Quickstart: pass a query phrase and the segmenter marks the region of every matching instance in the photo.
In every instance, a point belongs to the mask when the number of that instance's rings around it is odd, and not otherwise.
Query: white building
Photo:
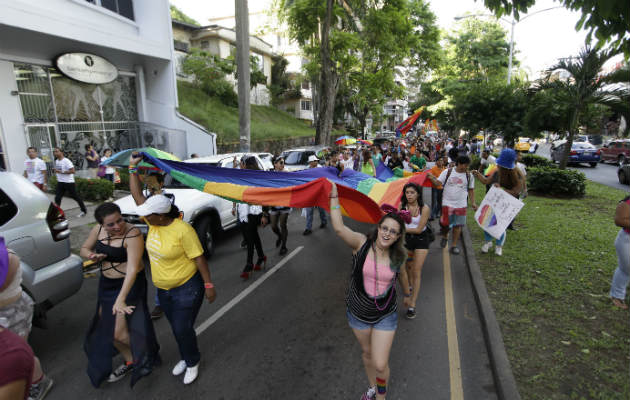
[[[44,1],[0,0],[0,88],[0,160],[7,169],[22,173],[27,146],[37,146],[46,162],[52,160],[52,147],[61,147],[79,170],[85,168],[84,145],[90,143],[99,151],[109,148],[115,151],[131,147],[146,146],[161,148],[185,159],[192,150],[202,156],[216,153],[216,136],[178,113],[178,107],[172,31],[168,0],[48,0]],[[115,80],[107,83],[86,83],[86,74],[98,74],[99,57],[105,58],[104,64],[114,71]],[[63,74],[55,63],[57,57],[64,54],[73,54],[74,63]]]
[[[249,1],[248,5],[249,11],[249,33],[258,37],[272,46],[273,53],[287,59],[288,63],[286,70],[288,74],[293,76],[297,79],[303,75],[302,70],[304,60],[299,45],[289,38],[288,29],[285,23],[280,23],[272,13],[272,0],[260,0],[256,1]],[[279,108],[292,114],[297,118],[313,123],[314,118],[313,110],[314,106],[312,92],[312,86],[310,82],[302,78],[300,86],[301,97],[285,101]],[[236,22],[233,7],[225,7],[221,10],[217,10],[208,20],[211,24],[215,24],[234,29]]]

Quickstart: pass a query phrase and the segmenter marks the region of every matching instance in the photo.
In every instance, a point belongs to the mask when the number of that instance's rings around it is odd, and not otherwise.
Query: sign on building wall
[[[113,81],[117,78],[118,72],[117,68],[107,60],[99,56],[85,53],[67,53],[57,57],[55,62],[58,70],[68,77],[77,81],[92,84],[105,84]]]

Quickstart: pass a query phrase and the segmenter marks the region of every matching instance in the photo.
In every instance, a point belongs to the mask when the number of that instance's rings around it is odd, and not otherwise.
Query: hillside
[[[226,106],[217,99],[208,96],[201,90],[194,87],[189,83],[178,81],[179,110],[182,114],[203,126],[210,131],[218,134],[218,143],[239,142],[239,123],[238,108]],[[251,135],[252,141],[267,139],[282,139],[300,137],[315,137],[315,130],[302,121],[295,118],[289,113],[281,111],[269,106],[263,106],[251,105]]]

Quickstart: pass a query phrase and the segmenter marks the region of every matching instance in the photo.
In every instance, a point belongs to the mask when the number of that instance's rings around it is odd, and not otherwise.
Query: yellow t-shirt
[[[166,226],[149,225],[149,229],[146,241],[146,247],[150,258],[152,279],[155,286],[161,289],[167,290],[181,285],[188,281],[198,271],[193,259],[203,254],[203,248],[194,229],[188,223],[175,218],[170,225]]]

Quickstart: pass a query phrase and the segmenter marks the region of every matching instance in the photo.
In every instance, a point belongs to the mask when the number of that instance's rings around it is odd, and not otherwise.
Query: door
[[[41,159],[46,163],[49,174],[54,173],[53,163],[54,159],[53,152],[53,148],[57,146],[57,139],[55,125],[53,124],[27,124],[26,129],[29,146],[37,148]]]

